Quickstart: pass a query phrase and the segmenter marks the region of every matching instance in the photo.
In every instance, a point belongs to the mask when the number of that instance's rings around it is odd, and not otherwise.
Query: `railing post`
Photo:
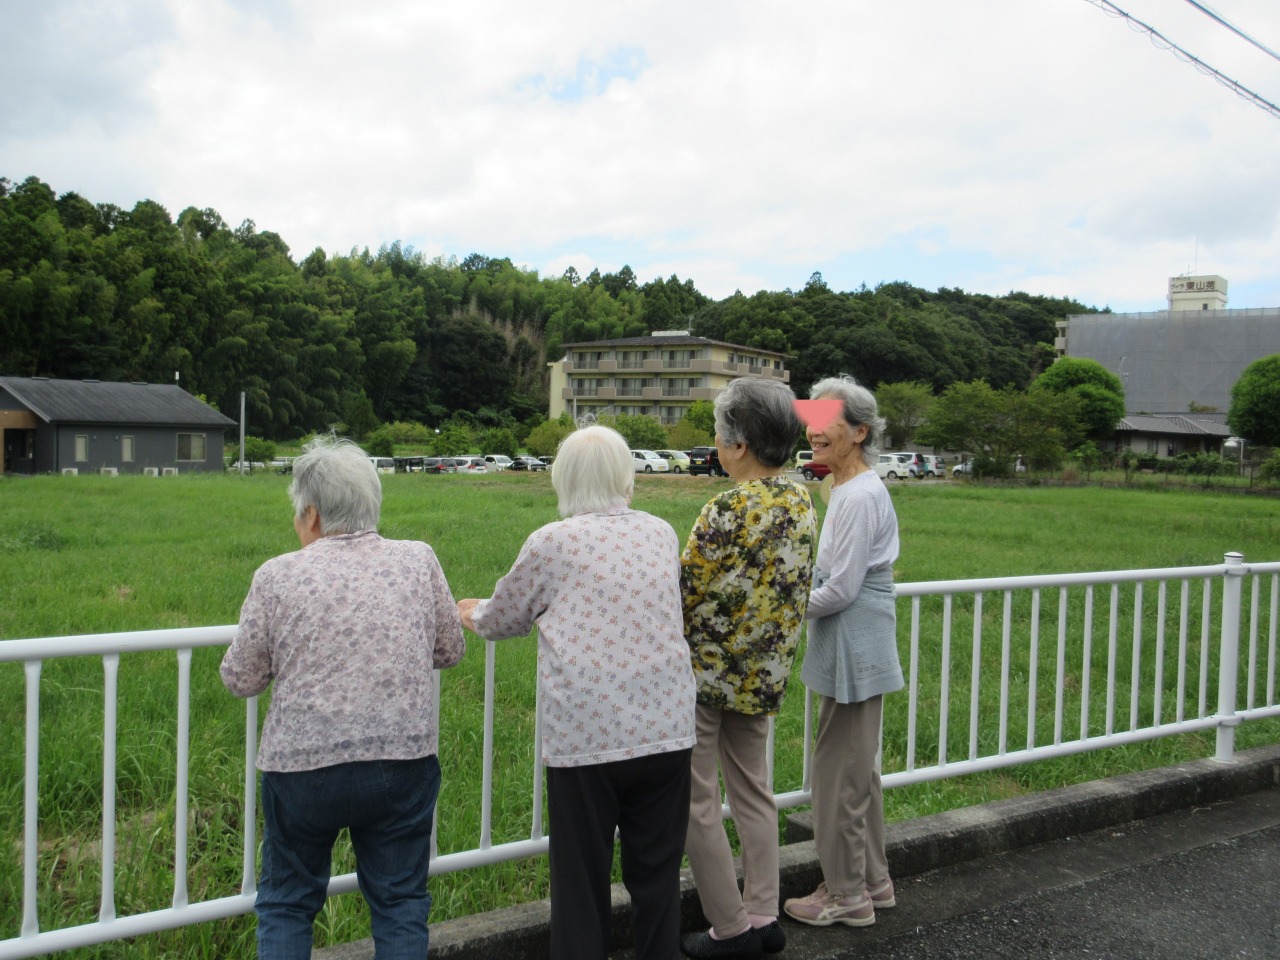
[[[1236,711],[1240,628],[1243,578],[1246,572],[1243,555],[1236,551],[1224,554],[1225,571],[1223,589],[1219,662],[1218,718],[1216,760],[1222,763],[1233,763],[1235,727],[1240,723]]]

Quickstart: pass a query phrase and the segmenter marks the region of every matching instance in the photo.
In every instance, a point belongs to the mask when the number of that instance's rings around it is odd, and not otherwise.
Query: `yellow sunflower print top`
[[[817,535],[816,514],[807,488],[782,476],[747,481],[717,496],[704,507],[690,534],[681,559],[685,636],[690,647],[699,703],[728,711],[753,715],[777,714],[786,691],[810,590]]]

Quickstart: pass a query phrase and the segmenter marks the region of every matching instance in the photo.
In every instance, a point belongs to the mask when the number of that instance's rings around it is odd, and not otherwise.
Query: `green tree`
[[[479,435],[479,443],[481,447],[481,453],[485,455],[498,454],[514,457],[519,454],[519,445],[514,433],[511,429],[503,427],[487,429]]]
[[[1007,475],[1012,472],[1017,458],[1022,455],[1036,468],[1045,468],[1060,462],[1063,452],[1079,438],[1075,397],[1044,391],[1021,391],[1011,386],[995,391],[983,380],[949,386],[932,406],[928,421],[918,431],[916,439],[923,444],[964,451],[974,455],[979,475]]]
[[[244,442],[245,459],[250,463],[258,463],[269,464],[276,456],[276,444],[269,440],[254,436],[246,435]]]
[[[715,430],[714,409],[712,401],[706,400],[697,400],[692,403],[682,418],[682,422],[686,422],[693,428],[700,431],[708,437],[714,437]]]
[[[554,454],[562,441],[573,429],[557,420],[555,421],[546,421],[533,428],[529,433],[525,442],[530,453],[540,457]]]
[[[445,424],[435,432],[431,444],[431,453],[436,456],[461,456],[471,452],[473,444],[472,432],[464,425],[454,422],[450,422]]]
[[[1114,434],[1116,426],[1125,415],[1125,400],[1123,386],[1119,377],[1109,371],[1099,362],[1086,358],[1062,357],[1034,380],[1033,388],[1061,394],[1071,394],[1076,397],[1085,436],[1096,441],[1107,439]]]
[[[1256,445],[1269,446],[1280,446],[1280,353],[1257,359],[1248,365],[1231,389],[1231,401],[1227,421],[1233,432]]]
[[[714,441],[714,437],[693,425],[689,420],[684,418],[668,428],[668,439],[664,448],[669,448],[686,451],[696,446],[704,446],[711,445]]]
[[[600,416],[599,422],[616,430],[624,437],[631,448],[638,449],[651,449],[664,446],[668,438],[667,432],[656,418],[647,415]]]
[[[934,400],[932,389],[925,383],[909,381],[891,384],[882,384],[876,392],[877,403],[880,413],[885,419],[892,449],[904,449],[913,438],[918,428],[925,422],[929,410]]]

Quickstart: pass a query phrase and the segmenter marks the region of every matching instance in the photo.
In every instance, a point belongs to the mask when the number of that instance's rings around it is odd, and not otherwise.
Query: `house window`
[[[134,462],[134,436],[121,436],[121,462]]]
[[[76,462],[88,462],[88,457],[87,449],[88,439],[88,435],[76,435],[75,440],[75,458]]]
[[[206,457],[205,434],[194,434],[178,433],[177,438],[177,461],[204,461]]]

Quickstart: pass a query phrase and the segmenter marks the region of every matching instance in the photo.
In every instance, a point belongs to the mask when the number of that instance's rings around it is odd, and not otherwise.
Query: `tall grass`
[[[233,623],[254,569],[271,556],[296,548],[283,476],[11,478],[0,482],[0,638],[12,638]],[[1233,549],[1253,560],[1280,560],[1280,510],[1270,501],[1224,494],[1151,489],[1001,487],[949,483],[892,485],[902,533],[899,582],[1213,563]],[[96,916],[99,896],[102,775],[102,665],[96,657],[45,663],[41,681],[40,918],[45,929],[90,921]],[[117,909],[121,914],[168,907],[174,818],[175,658],[167,653],[121,657],[119,711]],[[480,476],[385,476],[382,533],[432,543],[456,596],[486,596],[532,529],[555,518],[555,500],[545,473]],[[222,650],[194,654],[190,790],[191,896],[207,899],[239,892],[244,706],[223,690],[216,674]],[[890,791],[886,801],[891,820],[1212,753],[1209,737],[1190,736]],[[442,676],[440,852],[477,845],[485,646],[472,636],[465,661]],[[534,642],[529,639],[498,643],[493,843],[526,839],[533,782]],[[24,682],[20,665],[0,665],[0,844],[7,854],[0,869],[0,939],[17,935],[20,914]],[[435,920],[546,896],[546,861],[536,858],[432,879]],[[251,952],[253,919],[241,918],[78,952],[84,957],[240,956]],[[637,477],[636,506],[668,519],[683,538],[705,501],[728,481],[686,477]],[[778,720],[776,780],[781,787],[800,784],[803,698],[792,695]],[[358,896],[331,900],[317,925],[321,944],[367,936],[367,920]],[[902,765],[906,697],[886,700],[886,770]],[[963,755],[968,702],[958,695],[952,705],[949,753]],[[1280,740],[1280,723],[1241,727],[1239,745]],[[334,872],[351,870],[350,852],[341,848]],[[1048,695],[1055,680],[1044,671],[1036,687]],[[1025,692],[1010,713],[1025,718]],[[937,749],[926,733],[917,748]]]

